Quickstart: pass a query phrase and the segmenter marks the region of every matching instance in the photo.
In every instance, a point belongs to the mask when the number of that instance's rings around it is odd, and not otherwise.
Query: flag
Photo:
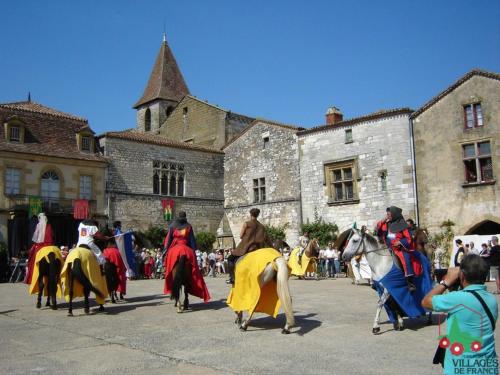
[[[170,199],[162,199],[161,202],[162,207],[163,211],[164,220],[167,221],[171,221],[172,219],[172,214],[174,205],[174,201]]]
[[[36,196],[29,196],[29,217],[36,216],[43,211],[42,206],[42,200],[40,197]]]
[[[119,229],[115,229],[115,240],[121,256],[124,262],[128,272],[127,272],[129,277],[134,277],[136,272],[135,257],[134,258],[132,239],[132,232],[121,233]]]
[[[74,211],[73,215],[75,219],[84,219],[82,220],[88,219],[89,215],[89,201],[85,199],[77,199],[79,200],[74,200],[73,205]]]

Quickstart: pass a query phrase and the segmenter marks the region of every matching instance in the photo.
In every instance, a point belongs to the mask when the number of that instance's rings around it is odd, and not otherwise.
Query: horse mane
[[[378,239],[374,236],[368,232],[366,230],[365,235],[365,237],[369,243],[369,244],[375,246],[373,247],[377,247],[379,246],[378,241]]]

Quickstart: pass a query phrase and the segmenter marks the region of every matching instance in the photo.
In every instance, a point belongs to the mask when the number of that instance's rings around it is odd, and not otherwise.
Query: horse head
[[[319,241],[315,238],[314,238],[310,240],[305,250],[305,255],[309,257],[309,258],[314,257],[318,257],[319,255],[320,248],[318,242]]]
[[[363,252],[364,248],[363,247],[363,240],[366,233],[356,228],[352,228],[348,234],[347,243],[344,249],[342,256],[343,260],[350,261],[354,256],[359,255]]]

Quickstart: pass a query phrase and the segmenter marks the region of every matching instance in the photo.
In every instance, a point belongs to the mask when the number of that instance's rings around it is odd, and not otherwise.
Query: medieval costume
[[[105,277],[102,275],[100,266],[94,253],[88,249],[80,247],[72,249],[68,256],[61,272],[61,281],[64,287],[64,295],[67,302],[69,302],[69,281],[67,271],[70,264],[72,265],[75,259],[80,259],[83,271],[83,272],[86,277],[95,288],[101,292],[103,297],[96,295],[96,303],[102,306],[105,302],[105,297],[108,295]],[[73,285],[73,297],[84,297],[84,292],[83,287],[75,278]]]
[[[210,296],[197,262],[195,252],[196,244],[192,226],[187,222],[186,213],[182,211],[178,213],[178,217],[169,227],[167,235],[164,242],[164,247],[166,250],[166,254],[164,262],[165,276],[164,293],[168,295],[172,294],[173,280],[173,270],[180,256],[186,256],[186,264],[190,265],[191,272],[189,284],[187,288],[187,292],[202,299],[206,302],[210,301]]]
[[[38,294],[39,290],[38,280],[39,276],[39,262],[43,259],[50,263],[49,254],[54,254],[56,260],[58,260],[61,267],[64,262],[59,248],[55,246],[44,246],[37,251],[33,269],[32,274],[32,279],[29,290],[29,294]],[[49,294],[49,287],[48,276],[44,282],[44,289],[43,294],[48,297]],[[57,286],[57,297],[61,297],[62,293],[61,282],[58,273]]]
[[[228,268],[230,276],[229,282],[234,284],[234,271],[236,263],[240,257],[252,251],[270,246],[271,242],[268,237],[265,227],[256,219],[260,211],[252,213],[253,208],[251,211],[251,220],[245,222],[242,228],[240,235],[241,240],[237,247],[232,250],[231,254],[228,258]]]
[[[421,266],[416,257],[412,256],[414,251],[412,237],[408,229],[408,225],[402,215],[402,209],[392,206],[386,209],[389,214],[390,212],[390,219],[383,220],[378,223],[376,229],[377,235],[381,241],[384,241],[388,248],[391,249],[401,262],[408,285],[408,287],[411,291],[415,290],[415,286],[413,284],[411,279],[415,274],[414,266],[417,268],[418,274],[421,274]]]
[[[53,234],[51,225],[48,223],[46,215],[43,213],[38,214],[38,223],[32,238],[33,244],[29,251],[28,260],[27,270],[25,279],[25,283],[31,284],[32,280],[33,270],[34,270],[36,257],[39,250],[44,247],[53,245]]]
[[[104,239],[102,235],[99,232],[96,223],[92,220],[83,220],[79,225],[78,229],[79,237],[77,247],[81,245],[87,245],[91,249],[99,263],[101,265],[105,264],[105,260],[101,250],[94,242],[94,238],[99,239]]]
[[[124,262],[122,258],[119,250],[114,243],[113,245],[108,245],[108,247],[103,251],[103,255],[107,262],[115,264],[118,277],[118,285],[116,291],[123,295],[127,294],[126,293],[126,284],[127,280],[126,273],[126,267]]]
[[[261,275],[269,263],[272,263],[282,255],[276,250],[272,248],[260,248],[244,256],[239,260],[236,272],[236,282],[231,290],[226,303],[236,312],[247,311],[250,315],[254,312],[261,312],[267,314],[276,318],[280,308],[281,303],[277,294],[277,289],[276,280],[272,280],[261,288],[259,281]]]

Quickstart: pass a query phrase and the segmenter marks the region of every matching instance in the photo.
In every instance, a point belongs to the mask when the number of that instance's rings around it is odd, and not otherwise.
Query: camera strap
[[[463,290],[466,292],[473,294],[477,299],[480,303],[485,311],[490,321],[494,332],[496,326],[495,323],[495,321],[491,312],[489,308],[483,299],[476,290]]]

